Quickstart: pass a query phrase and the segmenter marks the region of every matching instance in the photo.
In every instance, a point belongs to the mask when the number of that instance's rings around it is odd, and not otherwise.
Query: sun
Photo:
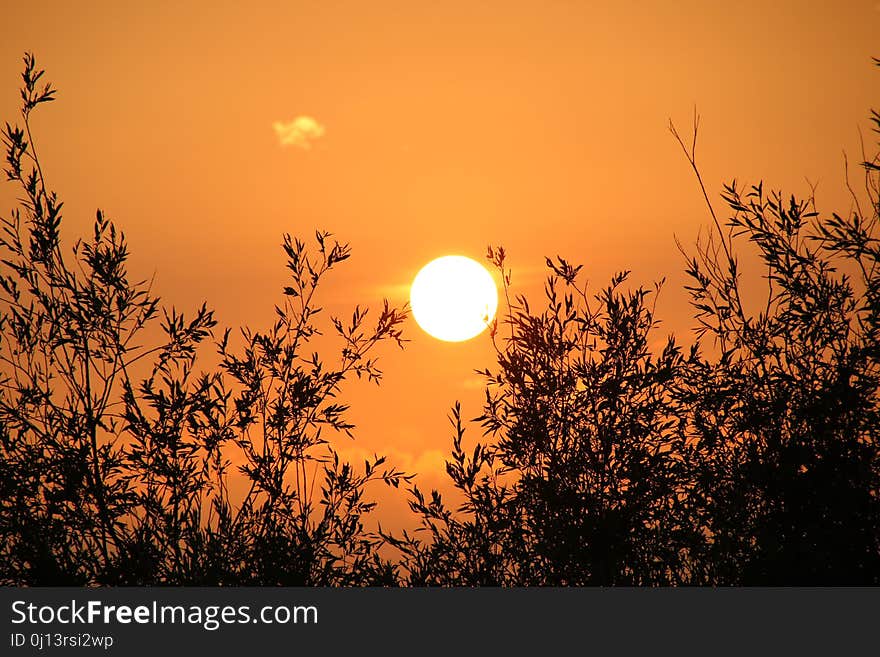
[[[414,318],[422,329],[437,339],[452,342],[464,341],[475,337],[488,327],[497,310],[498,294],[495,282],[489,272],[481,264],[470,258],[458,255],[451,255],[438,258],[425,265],[416,276],[411,287],[410,302]]]

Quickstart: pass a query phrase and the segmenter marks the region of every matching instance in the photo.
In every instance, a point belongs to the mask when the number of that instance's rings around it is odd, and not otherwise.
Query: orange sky
[[[703,117],[698,157],[710,192],[734,177],[804,194],[816,180],[819,209],[845,211],[849,206],[842,178],[842,149],[858,160],[858,128],[867,132],[867,111],[880,105],[880,74],[869,59],[880,54],[880,3],[876,0],[836,2],[619,2],[375,2],[182,3],[162,2],[12,3],[4,8],[0,44],[0,115],[16,119],[21,53],[30,49],[61,93],[36,119],[37,143],[50,184],[66,203],[65,239],[85,234],[98,206],[126,231],[133,254],[130,268],[145,278],[156,272],[156,292],[185,310],[207,299],[223,325],[262,327],[271,321],[285,275],[281,233],[311,235],[316,227],[330,230],[351,243],[355,255],[324,290],[327,310],[343,312],[357,302],[377,306],[384,295],[402,303],[417,269],[434,257],[457,252],[481,259],[488,243],[507,246],[517,291],[536,295],[544,255],[560,254],[585,266],[591,281],[602,285],[612,271],[629,267],[637,284],[668,277],[658,313],[686,339],[690,324],[675,236],[690,244],[707,218],[693,175],[665,126],[670,116],[687,131],[694,103]],[[348,389],[362,450],[389,453],[398,466],[423,471],[425,487],[435,486],[451,440],[445,414],[461,398],[468,418],[479,413],[480,388],[471,370],[493,364],[487,336],[460,345],[434,341],[409,321],[407,350],[383,353],[386,378],[380,389],[357,384]],[[281,144],[272,123],[309,115],[326,129],[307,149]],[[16,190],[1,186],[0,209],[6,215]]]

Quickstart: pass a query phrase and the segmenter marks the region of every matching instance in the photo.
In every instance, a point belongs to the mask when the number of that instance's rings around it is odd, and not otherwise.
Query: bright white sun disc
[[[414,318],[421,328],[434,337],[446,341],[458,342],[470,339],[485,330],[494,317],[497,309],[498,295],[495,283],[490,273],[479,263],[465,256],[452,255],[438,258],[425,265],[416,276],[411,287],[410,302]]]

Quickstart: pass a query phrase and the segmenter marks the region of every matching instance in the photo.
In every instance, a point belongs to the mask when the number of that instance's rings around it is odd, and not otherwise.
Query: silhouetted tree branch
[[[25,196],[3,223],[0,321],[0,583],[15,584],[356,584],[394,581],[392,566],[377,556],[378,537],[365,530],[362,519],[375,505],[364,498],[365,487],[376,479],[396,487],[406,477],[376,456],[360,472],[340,460],[322,433],[325,428],[351,436],[353,427],[345,418],[347,405],[336,400],[346,379],[354,375],[378,382],[381,376],[373,351],[380,342],[391,340],[402,346],[401,325],[407,311],[386,305],[370,327],[367,309],[356,308],[350,322],[330,321],[341,343],[337,365],[328,365],[312,347],[321,310],[315,303],[319,282],[351,253],[349,247],[318,231],[314,253],[301,240],[284,237],[291,279],[275,323],[267,332],[241,330],[241,348],[232,348],[227,330],[216,343],[221,360],[218,372],[198,373],[196,360],[206,342],[213,342],[214,317],[204,304],[190,319],[172,308],[163,308],[146,281],[132,282],[126,268],[128,250],[124,236],[99,210],[90,241],[77,241],[70,256],[61,249],[62,202],[48,189],[33,141],[29,117],[36,107],[55,98],[51,85],[38,86],[43,74],[29,53],[24,59],[22,98],[23,129],[7,124],[4,133],[7,178],[20,186]],[[252,485],[242,501],[230,493],[228,472],[234,457]],[[145,347],[159,327],[161,339]]]

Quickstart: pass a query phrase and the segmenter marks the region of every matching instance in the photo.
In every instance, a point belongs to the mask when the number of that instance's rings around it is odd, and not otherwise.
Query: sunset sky
[[[804,195],[816,181],[819,210],[848,211],[850,201],[843,183],[843,151],[860,160],[859,129],[869,138],[868,110],[880,106],[880,73],[870,59],[880,55],[880,2],[707,2],[298,2],[273,3],[11,2],[4,6],[0,55],[0,119],[16,121],[22,53],[31,50],[60,93],[35,119],[37,146],[50,185],[65,202],[65,241],[86,234],[99,206],[127,232],[135,278],[156,276],[155,289],[166,302],[188,311],[207,299],[223,326],[267,327],[285,281],[282,233],[310,236],[320,227],[351,243],[353,256],[328,283],[322,300],[328,313],[349,313],[356,302],[378,308],[383,297],[402,304],[418,268],[440,255],[463,254],[482,261],[488,244],[503,244],[510,253],[514,290],[538,298],[545,255],[559,254],[583,266],[597,287],[615,270],[632,269],[636,284],[668,278],[658,309],[667,330],[689,341],[690,320],[675,237],[690,245],[708,217],[692,172],[666,127],[670,118],[687,133],[695,105],[702,118],[697,157],[711,194],[734,177]],[[452,438],[445,415],[458,398],[468,418],[479,414],[482,385],[472,370],[494,365],[488,336],[453,345],[430,338],[409,320],[406,350],[383,349],[385,380],[380,388],[356,383],[348,389],[358,442],[339,444],[350,457],[376,450],[407,471],[419,471],[424,488],[442,486],[442,466]],[[17,191],[8,183],[0,187],[0,210],[6,217]]]

